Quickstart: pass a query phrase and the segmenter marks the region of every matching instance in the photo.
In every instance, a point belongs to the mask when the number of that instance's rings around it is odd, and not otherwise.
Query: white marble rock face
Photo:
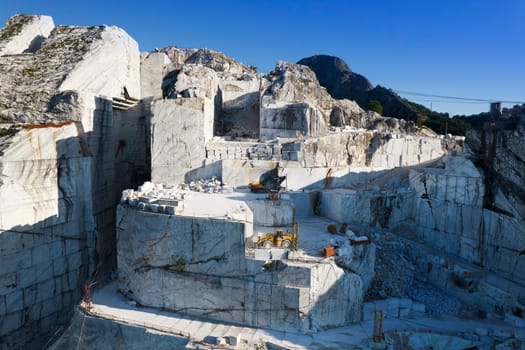
[[[67,322],[65,310],[73,306],[80,298],[80,286],[93,271],[95,251],[100,259],[107,262],[112,254],[111,235],[114,230],[114,167],[112,97],[123,97],[125,90],[130,97],[140,98],[140,63],[137,43],[121,29],[114,27],[79,27],[65,26],[55,27],[51,18],[46,16],[14,16],[0,33],[0,64],[2,72],[0,88],[0,113],[7,129],[14,124],[18,131],[0,136],[0,199],[4,205],[0,212],[0,249],[13,263],[0,269],[0,279],[12,281],[9,288],[0,287],[0,304],[6,308],[0,308],[0,336],[13,348],[23,347],[24,343],[51,331],[52,324]],[[34,310],[29,326],[39,330],[28,337],[22,336],[21,308]]]
[[[5,204],[0,212],[0,224],[2,228],[7,229],[19,225],[31,225],[54,216],[58,221],[65,218],[59,218],[59,200],[61,196],[58,186],[59,178],[57,160],[61,157],[76,157],[80,151],[77,139],[77,131],[74,124],[70,124],[63,127],[21,130],[9,140],[9,147],[3,151],[4,154],[0,157],[2,182],[0,189],[0,201]]]
[[[62,83],[59,88],[60,91],[72,90],[84,91],[94,93],[100,96],[117,97],[122,97],[124,86],[129,96],[137,99],[141,97],[140,84],[140,56],[137,42],[133,39],[122,29],[115,26],[108,26],[103,29],[99,40],[95,41],[79,63],[69,72],[67,77]]]
[[[281,269],[261,271],[261,262],[245,257],[244,241],[247,234],[245,223],[196,217],[182,217],[156,214],[138,210],[130,206],[120,204],[118,211],[118,221],[122,224],[117,238],[120,290],[141,304],[174,310],[183,309],[189,314],[202,315],[222,321],[233,321],[255,326],[276,329],[289,328],[306,332],[326,327],[339,326],[360,320],[363,294],[363,281],[359,275],[344,270],[331,261],[312,263],[293,261],[283,261]],[[162,285],[154,282],[162,279]]]
[[[9,19],[1,33],[1,34],[5,34],[5,39],[0,41],[0,56],[19,54],[38,46],[43,39],[47,38],[54,27],[55,27],[53,19],[49,16],[35,15],[17,15]]]
[[[183,98],[159,100],[155,101],[152,106],[151,132],[152,136],[151,155],[152,172],[151,177],[153,182],[173,184],[185,183],[185,174],[200,167],[205,156],[205,144],[207,139],[213,132],[213,103],[207,98]]]

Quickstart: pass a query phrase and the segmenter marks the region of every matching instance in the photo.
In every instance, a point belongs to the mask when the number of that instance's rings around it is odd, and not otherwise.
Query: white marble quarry
[[[260,122],[260,138],[266,141],[277,137],[290,138],[324,136],[328,131],[331,111],[336,108],[343,109],[346,114],[346,119],[342,122],[350,124],[350,119],[359,118],[358,115],[363,112],[354,101],[339,101],[332,99],[325,89],[320,86],[314,73],[309,67],[291,63],[279,61],[269,76],[270,83],[268,87],[261,91]]]
[[[204,98],[214,100],[219,88],[219,79],[215,71],[207,67],[199,65],[192,65],[188,64],[183,66],[177,77],[177,80],[173,88],[175,93],[185,98],[195,98],[193,97]],[[169,96],[172,98],[177,96]]]
[[[260,91],[268,85],[268,81],[262,76],[250,71],[240,75],[222,74],[219,86],[220,90],[220,105],[218,109],[217,132],[227,135],[235,137],[239,136],[244,137],[259,138]]]
[[[96,218],[97,226],[97,251],[100,261],[108,264],[115,259],[114,237],[115,233],[115,206],[118,202],[119,194],[115,190],[115,136],[113,126],[114,125],[111,100],[105,99],[88,92],[78,93],[80,104],[80,111],[71,111],[75,116],[80,118],[80,123],[76,123],[79,135],[81,152],[83,156],[91,157],[93,162],[91,170],[92,182],[92,196],[93,200],[92,211]]]
[[[240,109],[247,106],[238,103],[242,101],[239,97],[252,93],[258,93],[263,83],[257,75],[251,75],[245,74],[244,79],[240,80],[235,77],[224,77],[220,83],[222,102],[222,107],[229,110],[234,109]]]
[[[0,34],[1,39],[0,42],[0,56],[7,55],[21,54],[26,51],[31,51],[38,47],[43,40],[48,37],[55,25],[52,18],[48,16],[38,15],[16,15],[9,19]]]
[[[433,245],[462,257],[469,261],[484,264],[487,251],[485,247],[480,246],[481,242],[492,243],[492,239],[487,240],[481,237],[486,234],[500,238],[497,227],[490,227],[489,219],[495,217],[483,209],[484,183],[481,173],[475,168],[470,160],[463,158],[453,158],[448,158],[444,169],[427,169],[411,172],[410,179],[411,188],[416,191],[415,195],[417,228],[418,234]],[[507,230],[513,227],[515,225],[507,225]]]
[[[491,167],[498,177],[500,181],[509,185],[498,186],[497,192],[494,196],[494,205],[509,212],[516,217],[525,218],[525,202],[523,192],[525,185],[525,157],[523,150],[525,147],[525,128],[523,128],[523,122],[525,119],[525,111],[521,106],[521,115],[522,126],[512,130],[499,131],[499,133],[487,132],[484,138],[486,143],[485,149],[494,149],[494,157],[490,159]]]
[[[484,173],[466,157],[439,158],[460,151],[449,136],[441,137],[408,123],[361,110],[353,101],[332,99],[308,67],[282,62],[268,75],[258,75],[255,70],[212,50],[166,48],[140,56],[137,43],[119,27],[89,27],[55,26],[47,16],[15,16],[0,33],[0,119],[25,125],[17,134],[0,139],[0,199],[5,203],[0,213],[0,254],[9,262],[0,266],[0,338],[9,348],[40,347],[44,344],[23,344],[19,339],[39,328],[52,333],[54,324],[64,324],[65,311],[79,299],[81,287],[97,267],[103,276],[118,258],[120,289],[139,304],[263,328],[311,332],[360,320],[363,294],[374,276],[375,244],[351,245],[369,238],[327,234],[326,224],[352,223],[370,230],[401,232],[436,251],[436,256],[416,250],[418,268],[423,269],[432,283],[452,290],[451,274],[497,272],[496,280],[479,282],[479,290],[468,291],[470,303],[510,312],[525,295],[507,280],[522,281],[525,277],[522,192],[509,193],[509,187],[523,187],[522,136],[520,127],[504,135],[486,134],[485,140],[493,139],[494,148],[480,155],[494,156],[492,167],[505,181],[494,189],[490,171]],[[287,226],[301,220],[298,251],[252,249],[258,234]],[[287,177],[282,186],[290,192],[271,202],[264,194],[250,193],[246,186],[274,168]],[[400,317],[425,307],[406,300],[389,300],[372,307]],[[439,252],[485,268],[479,271],[439,257]],[[124,190],[115,223],[115,208],[121,189],[133,187],[151,175],[152,182],[146,182],[137,190]],[[130,111],[124,111],[110,100],[115,97],[126,98],[131,102]],[[329,245],[337,247],[335,257],[324,258],[321,249]],[[133,98],[148,97],[135,105]],[[109,326],[111,332],[125,328]],[[226,333],[215,337],[229,339]]]
[[[158,350],[189,349],[186,346],[190,340],[185,337],[172,334],[155,331],[141,326],[131,325],[97,317],[87,316],[80,310],[75,310],[70,325],[62,336],[57,341],[50,345],[49,350],[74,349],[80,344],[79,349],[106,349],[115,348],[119,346],[124,346],[129,349],[149,349],[154,348]]]
[[[172,184],[184,183],[186,175],[199,168],[203,165],[202,161],[205,157],[205,144],[207,140],[207,135],[213,134],[213,102],[208,99],[198,98],[179,98],[175,99],[156,100],[152,104],[151,133],[152,137],[151,146],[151,178],[153,182]]]
[[[323,189],[347,187],[353,188],[367,183],[382,175],[383,168],[376,170],[366,167],[302,167],[296,162],[282,162],[282,175],[286,175],[286,181],[281,185],[291,191],[315,190]]]
[[[364,227],[370,227],[378,229],[395,228],[404,223],[411,217],[414,209],[414,192],[403,187],[398,190],[382,191],[369,190],[365,191],[341,189],[337,189],[322,191],[319,201],[319,210],[322,215],[340,222],[345,222]]]
[[[287,104],[283,106],[274,105],[266,101],[267,97],[263,97],[262,102],[262,106],[260,114],[260,136],[262,140],[270,140],[278,137],[287,138],[294,138],[302,136],[317,136],[327,131],[322,122],[322,114],[312,106],[306,103],[296,104]]]
[[[384,319],[401,318],[416,314],[421,314],[425,313],[425,305],[414,301],[408,298],[388,298],[386,299],[368,302],[363,303],[363,318],[367,320],[373,320],[375,311],[382,311]]]
[[[247,201],[247,203],[254,215],[254,225],[268,226],[272,227],[287,226],[291,226],[295,221],[295,209],[294,204],[291,200],[283,199],[272,200],[265,198],[259,198],[255,200]]]
[[[254,260],[264,261],[266,263],[267,261],[278,260],[288,259],[290,255],[290,250],[288,249],[276,248],[273,248],[269,249],[254,249]]]
[[[95,26],[89,27],[57,26],[35,51],[14,55],[0,56],[0,67],[3,73],[0,88],[0,115],[6,120],[27,123],[46,123],[58,120],[71,120],[79,117],[75,113],[80,104],[75,100],[74,91],[80,94],[89,93],[109,99],[113,97],[140,97],[140,63],[137,43],[121,29],[114,27]]]
[[[253,240],[252,225],[256,213],[239,221],[232,221],[228,217],[208,216],[213,212],[227,212],[227,202],[221,203],[216,201],[218,194],[195,193],[190,200],[202,204],[201,197],[213,195],[216,209],[209,208],[208,214],[197,214],[193,204],[187,203],[182,213],[171,216],[139,210],[129,205],[120,205],[118,211],[119,233],[117,238],[120,290],[143,305],[159,307],[220,320],[225,320],[266,328],[290,327],[305,332],[329,326],[336,326],[358,321],[361,317],[360,306],[363,294],[363,282],[360,276],[339,268],[333,260],[313,259],[310,263],[292,260],[280,260],[263,268],[263,263],[246,256],[246,245]],[[149,192],[151,185],[147,184],[140,189]],[[157,280],[163,280],[162,285],[157,284]],[[232,199],[240,195],[234,193]]]
[[[184,193],[177,190],[173,192],[170,188],[167,192],[163,189],[161,187],[159,191],[153,190],[145,193],[140,190],[136,192],[131,189],[123,190],[120,203],[129,205],[137,208],[140,210],[163,214],[173,215],[178,212],[182,211],[184,207],[183,199],[185,195]]]
[[[277,166],[277,162],[273,161],[257,160],[235,160],[227,159],[221,161],[221,177],[223,182],[233,186],[248,186],[249,183],[255,181],[260,181],[261,177],[267,172],[272,170]]]
[[[271,330],[233,324],[227,324],[178,313],[135,305],[115,291],[115,284],[111,283],[95,291],[93,295],[94,301],[88,311],[81,311],[76,314],[72,323],[65,331],[63,336],[50,346],[50,349],[72,348],[77,345],[82,329],[82,342],[87,348],[114,347],[124,344],[129,348],[143,348],[151,345],[159,349],[193,349],[210,350],[218,348],[217,341],[224,342],[232,348],[238,348],[244,350],[259,350],[265,347],[292,350],[353,349],[351,348],[372,349],[377,347],[372,341],[374,303],[365,303],[366,309],[371,310],[365,320],[360,323],[338,328],[324,329],[314,333],[302,334],[291,329]],[[392,299],[382,305],[399,304],[400,318],[388,316],[384,318],[382,324],[383,331],[388,340],[388,346],[406,349],[409,345],[418,348],[461,349],[473,347],[519,348],[525,339],[522,328],[516,328],[500,320],[489,319],[483,320],[465,319],[443,315],[438,318],[416,311],[405,316],[405,310],[419,310],[422,304],[414,303],[410,306],[411,299]]]
[[[0,157],[0,196],[3,206],[0,212],[0,254],[3,262],[0,266],[0,306],[0,335],[8,348],[19,348],[31,343],[38,347],[42,346],[42,333],[50,332],[54,324],[66,324],[68,317],[64,310],[72,307],[80,298],[79,284],[94,270],[93,255],[86,253],[95,251],[95,230],[96,224],[92,206],[93,180],[93,159],[83,156],[77,128],[73,122],[61,124],[22,128],[12,136],[0,138],[2,153]],[[27,334],[27,330],[38,325],[41,330]],[[31,316],[31,322],[21,317],[25,313]]]
[[[300,144],[299,160],[304,167],[336,167],[340,166],[365,167],[378,170],[415,165],[440,158],[445,155],[447,151],[439,138],[435,138],[415,135],[408,135],[400,133],[380,133],[373,131],[350,131],[334,133],[322,137],[309,139]]]
[[[209,193],[215,193],[222,192],[223,190],[222,186],[221,181],[216,178],[215,176],[210,179],[201,179],[194,181],[190,181],[189,185],[188,183],[188,188],[193,191]]]
[[[375,274],[375,253],[376,249],[374,244],[351,246],[347,240],[343,245],[340,245],[336,251],[335,261],[337,265],[361,276],[364,290],[368,290],[371,282]],[[365,236],[356,237],[353,235],[355,240],[369,239]],[[347,232],[351,234],[351,231]]]
[[[165,67],[171,62],[168,56],[163,52],[145,52],[141,54],[140,72],[141,94],[141,98],[153,97],[154,98],[162,98],[163,96],[162,85],[165,72]]]
[[[128,35],[123,29],[113,26],[104,27],[100,35],[100,39],[94,42],[87,53],[83,57],[81,61],[69,72],[66,78],[59,86],[59,91],[74,90],[90,92],[94,93],[100,96],[117,97],[124,96],[124,87],[131,98],[141,98],[140,85],[140,56],[137,42]]]
[[[390,169],[421,164],[441,157],[447,152],[439,138],[421,137],[414,135],[399,134],[394,137],[367,131],[345,131],[303,141],[283,142],[277,141],[276,145],[264,143],[254,144],[222,141],[218,142],[213,140],[207,143],[206,156],[210,163],[206,163],[206,168],[212,164],[219,165],[214,175],[221,177],[225,183],[239,186],[257,180],[264,171],[265,165],[274,166],[279,162],[280,174],[287,177],[282,186],[289,190],[317,189],[359,186],[381,176]],[[255,152],[259,148],[264,152]],[[259,159],[267,159],[266,163]]]
[[[242,269],[245,264],[243,260],[245,228],[243,224],[225,220],[212,220],[162,215],[139,211],[134,208],[120,205],[118,215],[123,220],[118,239],[119,243],[119,268],[123,278],[129,275],[142,264],[158,268],[175,269],[179,268],[177,264],[184,264],[180,267],[183,271],[205,273],[217,275],[230,275]],[[137,260],[141,257],[148,259],[137,265]],[[162,237],[158,244],[154,244],[154,240],[159,238],[159,233]],[[152,241],[152,245],[143,245],[143,241]]]
[[[286,193],[281,195],[293,201],[295,209],[296,216],[301,217],[306,217],[315,216],[314,212],[316,205],[316,199],[317,195],[320,195],[320,192],[311,191],[303,191],[295,192],[287,191]]]
[[[123,95],[125,86],[130,95],[140,97],[137,44],[120,29],[101,27],[71,27],[59,26],[38,46],[26,53],[0,57],[3,75],[0,87],[1,113],[3,119],[24,124],[23,129],[10,138],[2,138],[0,145],[2,152],[0,159],[0,196],[6,204],[0,215],[1,228],[5,230],[0,237],[0,249],[13,264],[0,271],[0,279],[7,282],[10,287],[0,290],[0,313],[2,322],[0,335],[9,348],[31,347],[42,348],[44,336],[54,333],[56,326],[67,323],[67,312],[81,297],[81,285],[99,268],[98,276],[103,276],[114,258],[115,204],[113,119],[111,97]],[[109,97],[101,99],[101,93]]]
[[[118,189],[132,188],[149,178],[150,160],[149,154],[143,151],[148,148],[150,144],[150,131],[148,118],[144,118],[144,114],[149,105],[149,101],[143,100],[133,107],[125,110],[113,108],[112,113],[113,120],[112,124],[114,145],[115,179]]]
[[[164,48],[156,48],[153,52],[160,52],[166,54],[174,67],[179,67],[185,63],[187,59],[197,52],[199,49],[191,48],[182,48],[174,46],[168,46]]]
[[[0,160],[2,164],[1,171],[3,180],[0,189],[0,199],[4,204],[0,214],[0,226],[5,229],[20,225],[31,225],[47,219],[53,218],[57,221],[65,220],[64,216],[59,216],[60,207],[65,211],[65,198],[60,200],[61,195],[58,183],[59,176],[58,172],[57,161],[60,157],[68,158],[77,156],[80,151],[77,137],[77,130],[73,122],[63,126],[33,129],[22,129],[9,140],[10,147],[4,150]],[[39,206],[34,206],[37,202]]]

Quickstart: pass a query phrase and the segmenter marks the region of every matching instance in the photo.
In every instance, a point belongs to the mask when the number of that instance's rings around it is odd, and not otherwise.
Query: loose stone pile
[[[169,214],[173,214],[177,211],[183,209],[182,201],[190,195],[187,191],[192,191],[204,193],[221,193],[226,192],[230,189],[224,187],[221,181],[214,176],[210,179],[201,179],[196,181],[192,181],[188,184],[171,185],[161,184],[157,184],[147,181],[143,185],[138,187],[137,191],[130,189],[122,190],[121,203],[128,204],[141,210]]]
[[[462,308],[462,304],[460,300],[443,292],[429,284],[414,280],[412,285],[406,290],[409,297],[422,303],[427,306],[429,314],[442,314],[455,315],[459,314]]]
[[[160,184],[155,184],[151,182],[146,182],[141,186],[137,189],[139,190],[127,189],[122,192],[121,203],[126,203],[141,210],[167,214],[172,215],[179,209],[183,208],[182,202],[186,195],[186,192],[178,187]]]
[[[150,202],[156,200],[160,199],[169,200],[174,200],[178,201],[183,200],[185,195],[185,191],[179,187],[168,185],[161,184],[157,184],[147,181],[135,191],[132,189],[127,189],[122,192],[121,202],[124,202],[132,200],[138,200],[141,198],[148,198]]]
[[[215,176],[210,179],[202,179],[195,181],[191,181],[189,185],[189,189],[193,191],[207,193],[219,193],[223,191],[223,185],[221,181],[216,178]]]

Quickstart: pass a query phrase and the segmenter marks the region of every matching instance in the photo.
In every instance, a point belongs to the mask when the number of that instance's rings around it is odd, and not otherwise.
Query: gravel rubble
[[[415,265],[402,251],[402,247],[399,242],[393,241],[384,241],[377,244],[376,257],[375,275],[370,287],[365,295],[365,301],[370,301],[394,297],[402,298],[407,297],[416,302],[425,304],[428,313],[435,315],[442,315],[446,314],[455,315],[459,315],[462,310],[462,303],[456,298],[435,287],[429,283],[423,282],[417,278]]]

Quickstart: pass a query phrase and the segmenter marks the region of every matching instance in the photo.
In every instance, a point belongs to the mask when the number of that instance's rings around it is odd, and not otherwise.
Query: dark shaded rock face
[[[299,60],[298,64],[309,66],[315,73],[320,84],[325,87],[330,94],[335,98],[339,99],[346,98],[350,95],[353,97],[364,95],[364,92],[372,90],[373,88],[372,84],[363,76],[352,72],[346,63],[338,57],[325,55],[317,55]]]
[[[390,117],[406,119],[407,120],[416,120],[417,114],[406,104],[402,98],[392,91],[380,86],[374,87],[367,78],[359,74],[353,72],[343,60],[335,56],[321,55],[317,55],[302,59],[297,63],[310,67],[315,73],[320,84],[336,99],[348,99],[356,101],[361,108],[367,110],[370,100],[378,100],[383,106],[383,115]]]

